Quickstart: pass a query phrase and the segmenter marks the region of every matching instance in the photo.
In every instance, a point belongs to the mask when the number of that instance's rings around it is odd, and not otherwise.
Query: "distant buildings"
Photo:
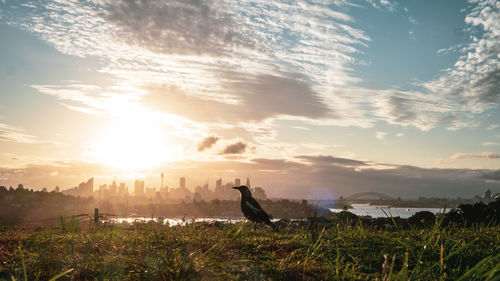
[[[267,198],[267,197],[263,188],[261,187],[255,187],[253,194],[253,197],[257,199],[266,200]]]
[[[118,193],[122,195],[127,194],[128,194],[128,190],[125,184],[126,183],[120,183],[119,187],[118,188]]]
[[[222,177],[216,180],[214,190],[210,189],[208,182],[201,186],[197,186],[193,189],[188,189],[186,177],[179,177],[179,187],[169,187],[162,184],[160,188],[152,187],[146,187],[144,180],[134,180],[134,196],[138,198],[151,199],[155,202],[160,203],[166,201],[183,201],[187,202],[194,201],[198,202],[203,201],[210,201],[215,199],[224,200],[237,200],[240,194],[232,188],[235,186],[241,186],[241,178],[235,178],[234,182],[229,182],[223,183]],[[125,183],[118,183],[114,181],[110,184],[102,184],[94,192],[94,178],[91,178],[87,181],[81,183],[76,187],[62,191],[64,193],[70,195],[88,197],[93,196],[98,199],[103,200],[108,200],[114,198],[129,198],[129,190]],[[265,191],[262,187],[250,188],[255,198],[263,200],[267,199]],[[251,185],[248,177],[246,181],[247,186]],[[59,192],[59,187],[56,187],[55,191]]]
[[[71,196],[91,197],[93,194],[94,178],[90,178],[87,182],[83,182],[81,183],[76,187],[69,189],[63,191],[64,194],[73,195]]]
[[[184,177],[181,177],[180,180],[180,187],[181,189],[185,189],[186,187],[185,185],[186,181]]]
[[[81,196],[86,197],[88,197],[92,196],[93,192],[94,183],[94,179],[92,176],[87,182],[83,182],[79,184],[78,188]]]
[[[135,196],[141,197],[145,195],[145,186],[144,181],[136,180],[135,179],[134,186],[134,190]]]

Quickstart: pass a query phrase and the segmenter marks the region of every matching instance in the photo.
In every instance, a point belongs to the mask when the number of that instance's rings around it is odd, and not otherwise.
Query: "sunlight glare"
[[[145,110],[136,109],[132,111],[128,111],[127,115],[123,116],[111,125],[96,144],[94,148],[98,161],[113,168],[132,171],[136,171],[143,170],[157,166],[168,159],[169,151],[169,144],[164,133],[155,122],[153,116]]]

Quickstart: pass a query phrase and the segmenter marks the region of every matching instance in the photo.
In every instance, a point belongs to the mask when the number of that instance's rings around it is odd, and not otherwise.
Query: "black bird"
[[[264,223],[270,226],[274,229],[276,229],[275,225],[270,221],[270,216],[264,211],[260,205],[252,196],[251,192],[247,186],[236,186],[232,188],[239,190],[241,194],[241,209],[245,217],[249,220],[258,223]]]

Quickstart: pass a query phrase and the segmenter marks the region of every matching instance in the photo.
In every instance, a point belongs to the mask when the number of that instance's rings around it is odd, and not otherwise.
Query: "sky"
[[[487,188],[500,193],[500,1],[414,0],[401,1],[383,0],[235,1],[181,0],[167,1],[121,0],[16,1],[2,0],[0,6],[0,185],[10,186],[22,183],[35,189],[73,186],[90,177],[95,177],[98,184],[144,178],[148,186],[159,186],[161,172],[165,172],[167,184],[176,187],[180,176],[186,176],[189,187],[208,182],[212,185],[219,176],[225,181],[249,177],[255,185],[264,186],[270,197],[319,198],[344,196],[363,191],[377,191],[400,197],[436,196],[451,197],[481,195]]]

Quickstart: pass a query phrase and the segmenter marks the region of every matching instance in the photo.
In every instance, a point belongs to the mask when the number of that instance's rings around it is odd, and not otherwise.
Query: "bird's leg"
[[[254,233],[256,231],[257,223],[254,222]]]

